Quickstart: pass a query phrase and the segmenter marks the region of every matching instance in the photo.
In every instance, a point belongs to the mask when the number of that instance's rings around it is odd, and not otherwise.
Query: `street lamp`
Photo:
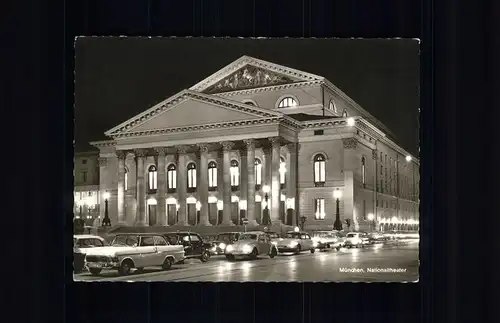
[[[374,220],[375,218],[373,213],[369,213],[367,217],[370,222],[371,222],[372,226],[372,232],[375,228],[375,222]]]
[[[109,191],[108,193],[107,191],[103,193],[103,197],[105,200],[105,209],[104,218],[102,222],[102,226],[111,226],[111,223],[108,212],[108,200],[110,197]]]
[[[294,229],[294,232],[299,232],[300,231],[299,227],[296,226]]]
[[[407,157],[405,158],[407,162],[410,162],[412,159],[412,157],[408,155],[409,156],[405,156]]]
[[[269,204],[268,201],[269,197],[268,193],[270,192],[270,188],[268,185],[264,185],[262,189],[265,194],[264,197],[264,219],[264,224],[266,225],[270,224],[269,208]]]
[[[336,202],[336,217],[333,228],[336,230],[341,231],[342,229],[342,224],[340,220],[339,206],[341,195],[342,197],[342,192],[337,188],[333,193],[333,197],[335,198]]]

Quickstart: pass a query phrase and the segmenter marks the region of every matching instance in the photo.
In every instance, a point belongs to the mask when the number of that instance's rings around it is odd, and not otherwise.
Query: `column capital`
[[[154,149],[154,152],[159,156],[165,156],[167,152],[167,148],[165,147],[158,147]]]
[[[134,152],[135,156],[138,157],[146,157],[148,153],[147,149],[135,149]]]
[[[356,149],[357,145],[358,142],[356,138],[350,137],[351,138],[346,138],[342,139],[343,144],[343,148],[346,149]]]
[[[275,137],[270,137],[269,140],[271,143],[273,147],[280,146],[281,144],[281,137],[277,136]]]
[[[98,160],[99,166],[107,166],[107,158],[103,157],[99,157]]]
[[[375,150],[372,150],[372,159],[376,160],[378,157],[378,152],[375,148]]]
[[[179,145],[175,147],[178,154],[183,154],[187,153],[187,150],[191,147],[188,145]]]
[[[127,154],[127,152],[123,150],[119,150],[115,151],[115,154],[118,159],[125,159]]]
[[[209,149],[210,145],[205,143],[201,143],[196,145],[200,152],[201,153],[207,153]]]
[[[246,146],[247,150],[251,150],[255,149],[256,144],[256,140],[254,139],[247,139],[243,140],[243,141]]]
[[[248,150],[246,149],[242,149],[238,152],[240,153],[240,157],[242,158],[247,156],[248,154]]]
[[[230,141],[225,141],[221,143],[223,150],[224,151],[229,151],[234,147],[235,143]]]
[[[271,151],[271,147],[267,146],[263,146],[262,149],[264,153],[265,157],[266,156],[270,155]]]
[[[298,149],[298,144],[296,143],[289,143],[288,145],[287,143],[287,148],[290,154],[291,153],[296,153]]]

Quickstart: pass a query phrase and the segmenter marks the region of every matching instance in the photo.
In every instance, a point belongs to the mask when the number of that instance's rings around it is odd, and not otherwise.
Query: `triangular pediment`
[[[209,94],[222,93],[232,91],[242,90],[286,84],[313,81],[320,81],[325,78],[319,76],[276,64],[247,56],[243,56],[190,88],[192,90]]]
[[[186,90],[160,103],[131,119],[106,132],[106,135],[113,137],[119,135],[123,135],[127,133],[148,132],[164,129],[171,129],[175,128],[239,122],[282,117],[281,113],[209,95]]]

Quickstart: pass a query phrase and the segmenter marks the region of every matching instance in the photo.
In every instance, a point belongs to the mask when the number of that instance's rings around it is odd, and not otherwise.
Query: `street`
[[[359,249],[351,249],[343,248],[338,251],[317,251],[313,254],[306,252],[299,255],[280,254],[275,258],[264,257],[254,260],[238,260],[231,262],[227,261],[224,256],[213,256],[207,263],[202,263],[198,260],[188,260],[183,264],[174,265],[171,270],[165,271],[155,268],[145,268],[142,273],[136,273],[126,276],[119,276],[116,270],[104,272],[96,277],[86,273],[74,275],[74,281],[163,281],[220,282],[273,281],[284,282],[305,281],[366,282],[413,282],[418,281],[419,262],[418,249],[418,240],[395,243],[370,245]]]

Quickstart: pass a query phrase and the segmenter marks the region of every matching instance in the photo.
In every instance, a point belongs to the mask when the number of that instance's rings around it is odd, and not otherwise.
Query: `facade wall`
[[[343,112],[346,111],[348,116],[356,116],[360,114],[355,110],[350,107],[345,101],[336,94],[330,90],[323,86],[322,85],[323,91],[324,105],[328,110],[330,101],[334,100],[333,101],[335,105],[337,114],[342,117]]]

